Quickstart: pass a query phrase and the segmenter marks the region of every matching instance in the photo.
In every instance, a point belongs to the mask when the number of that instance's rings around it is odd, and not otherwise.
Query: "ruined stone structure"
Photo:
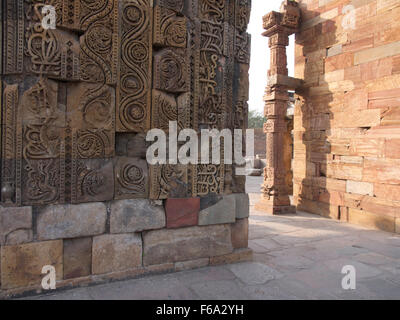
[[[264,127],[264,131],[267,137],[267,165],[264,171],[264,177],[263,194],[261,202],[257,204],[256,208],[267,212],[273,214],[296,213],[296,208],[290,203],[289,192],[289,185],[287,179],[289,173],[288,166],[284,159],[285,151],[289,146],[285,137],[288,131],[288,125],[285,118],[287,113],[289,98],[288,90],[297,88],[301,86],[301,80],[288,77],[286,47],[289,43],[289,36],[297,31],[300,23],[300,11],[297,2],[287,1],[282,2],[281,12],[271,12],[263,18],[263,24],[265,31],[264,35],[269,38],[269,46],[271,50],[271,67],[268,73],[269,80],[265,96],[265,109],[264,113],[267,120]]]
[[[296,65],[295,76],[305,80],[303,91],[298,93],[294,124],[294,145],[295,151],[294,170],[295,202],[299,209],[366,226],[392,232],[400,232],[400,102],[400,68],[400,2],[396,0],[355,0],[351,1],[337,0],[302,0],[300,4],[302,19],[301,31],[296,35]]]
[[[283,213],[290,210],[284,180],[288,175],[281,163],[288,163],[285,158],[287,143],[282,143],[282,135],[288,129],[283,117],[288,88],[296,89],[296,103],[294,119],[294,160],[293,164],[294,186],[294,204],[300,210],[391,232],[400,232],[400,125],[400,82],[399,74],[400,52],[400,2],[395,0],[301,0],[297,2],[284,1],[280,12],[272,12],[264,17],[265,36],[270,37],[271,58],[270,83],[267,89],[265,114],[269,119],[266,124],[268,165],[266,169],[263,200],[257,207],[271,213]],[[287,35],[296,32],[296,59],[295,78],[303,81],[287,78],[285,47],[288,43]]]
[[[157,272],[176,270],[247,259],[252,255],[247,248],[249,203],[244,188],[244,177],[235,175],[235,167],[224,163],[217,165],[167,165],[149,166],[146,160],[146,133],[154,127],[168,132],[170,121],[177,121],[179,129],[246,129],[247,123],[248,75],[250,52],[250,36],[246,32],[252,0],[3,0],[1,5],[3,22],[1,89],[2,93],[0,241],[1,249],[1,293],[7,294],[40,289],[43,265],[55,266],[58,287]],[[56,29],[45,29],[41,26],[43,5],[54,5],[57,15]]]

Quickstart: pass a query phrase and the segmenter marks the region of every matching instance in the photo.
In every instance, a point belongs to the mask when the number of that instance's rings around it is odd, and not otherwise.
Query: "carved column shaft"
[[[270,69],[268,73],[269,76],[276,75],[274,74],[288,75],[287,62],[286,48],[289,44],[289,40],[288,35],[284,32],[278,32],[269,38],[270,57],[271,57]]]
[[[295,212],[295,208],[290,205],[289,191],[286,181],[288,172],[285,165],[284,153],[285,143],[285,135],[287,132],[287,123],[285,118],[289,100],[287,80],[289,79],[288,75],[286,49],[289,43],[289,35],[295,32],[298,25],[300,15],[297,3],[285,0],[281,8],[281,12],[272,12],[264,17],[264,28],[266,31],[263,35],[269,38],[269,46],[271,54],[271,64],[269,72],[268,70],[269,83],[266,89],[265,102],[265,116],[267,120],[264,126],[264,131],[267,137],[267,165],[264,172],[264,183],[262,189],[263,194],[261,202],[257,204],[256,208],[271,214],[279,214]],[[271,81],[272,78],[276,80]]]

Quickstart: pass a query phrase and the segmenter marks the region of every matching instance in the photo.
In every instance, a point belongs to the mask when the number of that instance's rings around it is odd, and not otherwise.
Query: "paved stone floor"
[[[70,290],[51,295],[35,297],[34,299],[176,299],[226,299],[230,300],[243,299],[400,299],[400,237],[392,234],[370,230],[304,213],[289,216],[271,217],[252,210],[250,222],[250,246],[254,251],[254,261],[223,266],[206,268],[172,274],[153,276],[144,278]],[[356,290],[348,291],[343,290],[341,284],[343,276],[341,272],[344,265],[351,265],[356,268],[357,276]],[[259,195],[252,195],[253,203]]]

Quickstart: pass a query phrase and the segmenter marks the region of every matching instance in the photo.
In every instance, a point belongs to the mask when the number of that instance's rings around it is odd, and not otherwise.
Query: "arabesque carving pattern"
[[[132,1],[124,1],[121,6],[120,33],[120,61],[119,80],[117,94],[117,130],[120,132],[145,132],[149,129],[150,123],[151,89],[152,59],[152,10],[150,4],[150,0],[134,0]]]
[[[1,80],[1,121],[2,125],[1,198],[2,204],[7,206],[60,204],[138,198],[164,199],[192,197],[237,192],[243,188],[243,181],[235,175],[234,166],[227,165],[222,161],[220,165],[169,165],[149,166],[145,159],[146,148],[145,135],[150,128],[159,128],[168,133],[170,120],[178,122],[178,132],[186,128],[201,129],[247,128],[248,74],[250,38],[246,32],[251,4],[249,0],[3,0]],[[57,14],[56,29],[45,29],[41,26],[43,5],[54,5]],[[297,20],[292,13],[281,18],[289,25]]]

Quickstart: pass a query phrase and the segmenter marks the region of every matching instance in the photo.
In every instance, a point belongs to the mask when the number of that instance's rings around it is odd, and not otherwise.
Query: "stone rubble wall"
[[[216,165],[148,165],[145,153],[150,144],[145,141],[147,131],[156,128],[168,133],[170,121],[177,121],[179,132],[184,129],[247,129],[250,50],[250,36],[247,31],[252,0],[97,0],[3,0],[0,39],[2,44],[1,73],[1,120],[0,297],[41,291],[42,267],[51,264],[56,270],[58,288],[138,276],[149,273],[168,272],[251,259],[251,252],[248,248],[248,232],[249,200],[245,192],[245,176],[236,175],[235,166],[223,163]],[[56,29],[45,30],[39,26],[42,19],[41,8],[47,4],[54,5],[57,14]]]
[[[372,228],[400,233],[400,59],[400,1],[394,0],[300,0],[302,14],[302,29],[296,36],[296,60],[295,77],[305,80],[304,92],[298,92],[294,120],[294,194],[298,209]],[[354,29],[345,27],[347,19],[351,19],[352,14],[354,18]],[[346,5],[352,5],[354,10],[345,15]]]

